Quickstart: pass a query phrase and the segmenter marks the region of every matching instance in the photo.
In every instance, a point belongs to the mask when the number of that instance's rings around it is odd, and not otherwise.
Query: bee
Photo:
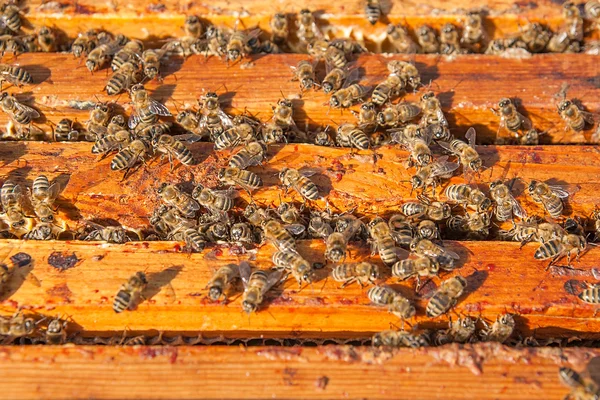
[[[563,235],[553,238],[542,243],[534,254],[534,259],[541,260],[551,259],[548,268],[561,258],[565,256],[567,257],[567,266],[571,265],[570,261],[571,253],[575,252],[577,260],[588,245],[584,235],[565,232]]]
[[[596,207],[594,211],[592,212],[591,217],[594,223],[594,229],[595,233],[594,240],[597,241],[600,237],[600,208]]]
[[[584,22],[580,10],[578,6],[572,2],[566,1],[563,5],[563,14],[565,21],[565,27],[563,28],[566,33],[568,38],[573,41],[580,42],[583,40],[584,34]]]
[[[438,123],[447,126],[448,124],[441,107],[439,100],[432,91],[428,91],[421,96],[420,103],[420,107],[423,114],[421,122],[421,125],[426,125]]]
[[[46,26],[42,26],[38,32],[37,37],[37,42],[39,47],[42,52],[54,52],[57,50],[57,46],[56,42],[57,38],[53,30]]]
[[[229,167],[240,169],[245,169],[251,166],[261,165],[266,157],[267,149],[266,145],[262,142],[253,141],[247,144],[239,150],[236,154],[232,155],[229,161]]]
[[[272,121],[268,123],[263,125],[261,129],[261,133],[260,138],[265,144],[269,144],[282,143],[287,142],[287,139],[283,131],[282,127]]]
[[[208,296],[211,301],[218,301],[223,295],[226,299],[225,293],[229,288],[233,280],[239,276],[239,266],[235,264],[228,264],[218,269],[216,273],[212,277],[208,283],[207,288],[209,293]]]
[[[584,9],[586,17],[590,19],[596,19],[600,18],[600,3],[596,0],[591,0],[587,2],[586,2],[584,6]]]
[[[524,135],[520,137],[519,142],[522,145],[529,145],[531,146],[540,144],[540,136],[541,136],[547,132],[540,132],[535,129],[536,128],[531,128],[533,129],[528,130]]]
[[[227,243],[229,240],[229,227],[226,223],[220,222],[216,222],[214,223],[206,224],[201,227],[200,231],[210,242],[217,243]]]
[[[412,39],[409,34],[405,27],[401,25],[397,25],[389,24],[386,31],[387,38],[394,48],[397,53],[406,54],[413,54],[417,52],[417,46]]]
[[[201,205],[209,210],[213,214],[219,215],[232,209],[234,205],[233,192],[232,190],[217,191],[207,188],[200,184],[198,184],[194,189],[192,193],[192,198],[196,200]]]
[[[283,168],[279,174],[279,178],[282,184],[286,189],[286,191],[291,187],[305,199],[310,200],[317,200],[320,198],[318,186],[308,178],[314,172],[305,171],[301,172],[295,169],[289,168]]]
[[[445,193],[446,197],[450,200],[473,207],[477,212],[484,212],[490,209],[492,205],[492,201],[479,189],[466,184],[454,184],[447,186]]]
[[[126,146],[132,141],[132,137],[131,133],[127,130],[123,129],[113,134],[108,134],[102,138],[97,140],[92,147],[91,154],[106,154],[116,150],[120,150]]]
[[[23,37],[23,39],[9,35],[5,34],[6,35],[0,35],[0,55],[4,55],[5,52],[13,53],[16,57],[20,54],[29,51]]]
[[[95,30],[91,29],[86,32],[79,33],[71,46],[71,51],[75,57],[79,58],[83,55],[86,56],[94,49],[99,45],[97,34]]]
[[[467,51],[461,48],[460,41],[459,33],[456,26],[451,23],[446,23],[441,27],[440,34],[440,52],[447,55],[454,54],[463,54]]]
[[[396,105],[389,105],[377,115],[377,121],[380,126],[397,126],[398,124],[405,123],[417,117],[422,111],[418,105],[408,102],[402,102]]]
[[[380,277],[378,265],[367,262],[362,262],[358,263],[349,263],[337,265],[332,271],[331,275],[334,280],[338,282],[343,282],[342,288],[354,282],[359,283],[361,287],[363,287],[370,283],[374,283]]]
[[[218,179],[225,184],[230,185],[236,185],[244,189],[250,193],[253,190],[257,189],[263,185],[262,179],[257,175],[253,172],[237,168],[229,167],[227,168],[223,168],[219,171],[218,175]]]
[[[327,73],[322,82],[321,85],[323,89],[324,93],[328,94],[336,91],[342,88],[345,82],[350,79],[349,68],[347,67],[332,67],[334,68],[327,67]]]
[[[19,102],[14,96],[10,95],[6,92],[2,92],[0,95],[0,106],[5,113],[16,123],[22,125],[27,125],[31,123],[34,119],[40,118],[40,115],[38,111]]]
[[[575,132],[580,132],[586,129],[586,123],[592,125],[594,124],[594,119],[592,114],[582,110],[570,100],[566,100],[566,86],[564,86],[561,92],[564,99],[558,103],[558,111],[560,116],[565,122],[565,131],[569,129],[573,130]]]
[[[85,126],[87,132],[86,135],[86,140],[95,141],[103,138],[107,133],[107,124],[109,123],[110,115],[110,109],[107,103],[97,103],[94,107],[90,112],[90,118],[86,121]]]
[[[203,27],[201,22],[197,15],[187,15],[184,24],[184,29],[185,35],[191,37],[196,38],[200,38],[203,32]]]
[[[181,142],[170,135],[167,134],[163,134],[154,138],[152,143],[155,150],[161,153],[167,154],[171,165],[171,170],[173,170],[173,158],[175,158],[181,162],[181,164],[188,166],[196,163],[190,150]]]
[[[527,218],[527,213],[514,197],[511,192],[508,186],[500,180],[489,183],[490,191],[490,195],[496,205],[494,211],[494,215],[498,221],[503,222],[513,218],[514,215],[522,219]]]
[[[282,202],[280,197],[280,204],[275,211],[282,221],[287,224],[299,224],[302,220],[301,211],[291,203],[287,202]]]
[[[57,317],[49,322],[45,332],[45,343],[55,345],[64,344],[67,339],[67,329],[68,323],[67,321],[63,321],[58,317]]]
[[[406,87],[406,83],[398,74],[392,73],[382,82],[375,87],[371,96],[371,102],[377,106],[381,106],[388,101],[390,101],[395,97],[399,95]]]
[[[312,214],[307,229],[309,234],[314,238],[321,238],[325,239],[331,235],[333,231],[333,229],[328,219],[322,215],[316,214]]]
[[[503,314],[498,316],[496,321],[490,326],[486,321],[482,320],[483,324],[485,325],[485,329],[480,332],[480,336],[482,341],[492,341],[502,343],[506,342],[510,337],[513,333],[515,326],[515,322],[513,316],[510,314]]]
[[[153,79],[159,75],[160,67],[160,61],[162,57],[166,54],[165,50],[148,49],[143,52],[141,56],[142,63],[144,75],[149,79]]]
[[[112,60],[111,65],[112,70],[115,71],[119,70],[125,63],[130,63],[135,65],[137,69],[140,58],[143,51],[143,45],[141,41],[135,40],[131,40],[116,52]]]
[[[404,215],[400,214],[394,214],[389,218],[388,224],[390,229],[390,233],[392,237],[399,246],[404,246],[408,247],[412,241],[414,236],[413,225],[407,219]]]
[[[428,186],[432,186],[434,191],[439,182],[440,179],[446,179],[452,177],[454,171],[459,167],[459,163],[448,162],[446,156],[444,156],[423,167],[416,172],[416,174],[411,177],[410,181],[413,189],[417,189],[422,187],[424,192],[425,192]]]
[[[427,218],[436,221],[441,221],[450,217],[451,215],[451,208],[449,204],[437,201],[432,201],[425,196],[418,196],[419,202],[406,202],[401,207],[401,212],[409,218],[414,219]]]
[[[183,216],[192,218],[200,208],[200,206],[194,198],[186,193],[181,191],[177,186],[166,183],[162,183],[157,190],[157,192],[164,203],[169,206],[175,207]]]
[[[433,318],[437,317],[445,313],[456,304],[458,299],[463,293],[467,285],[466,279],[460,276],[456,276],[443,281],[438,289],[431,298],[428,303],[426,309],[426,313],[428,317]]]
[[[283,271],[279,270],[268,272],[261,270],[256,270],[251,273],[250,265],[243,263],[239,267],[240,275],[245,289],[242,298],[242,309],[248,314],[256,312],[264,300],[264,295],[275,285],[279,283],[283,275]]]
[[[475,320],[469,317],[459,318],[453,322],[450,318],[449,325],[449,329],[441,331],[437,333],[434,339],[434,343],[439,346],[450,343],[465,343],[470,340],[474,333],[476,328],[475,324]]]
[[[370,24],[375,25],[381,17],[382,12],[381,5],[379,0],[366,0],[365,11],[366,18]]]
[[[556,185],[549,185],[545,183],[534,180],[532,180],[528,187],[528,192],[535,202],[541,203],[545,211],[547,211],[550,216],[554,218],[558,218],[561,216],[564,209],[563,199],[567,199],[570,194],[564,187]]]
[[[473,213],[469,213],[465,216],[455,215],[450,218],[447,223],[447,227],[452,231],[466,233],[468,239],[483,239],[489,236],[489,229],[491,222],[489,214],[484,212],[477,212]]]
[[[389,226],[382,218],[376,217],[368,225],[371,238],[371,246],[373,255],[377,251],[382,261],[387,265],[391,265],[397,262],[402,249],[397,248]]]
[[[288,40],[289,30],[287,16],[282,13],[276,13],[270,20],[269,24],[271,29],[271,39],[275,44],[280,45],[284,44]]]
[[[95,72],[101,68],[110,61],[110,58],[120,49],[121,45],[118,40],[109,40],[108,42],[100,44],[90,51],[87,55],[86,62],[85,61],[86,66],[90,72]]]
[[[155,146],[157,141],[163,135],[167,135],[170,131],[172,126],[171,122],[157,122],[152,124],[146,125],[139,125],[133,132],[135,136],[139,139],[147,141],[151,143]]]
[[[286,270],[288,269],[301,287],[302,282],[312,283],[315,278],[314,270],[310,262],[306,261],[296,250],[290,249],[276,251],[271,258],[276,267]]]
[[[119,67],[111,77],[108,82],[105,88],[108,95],[114,95],[126,90],[133,84],[137,83],[142,79],[141,72],[137,66],[130,62],[125,62]]]
[[[5,64],[0,64],[0,84],[5,81],[19,87],[26,84],[32,84],[33,80],[30,74],[24,69],[18,66],[11,65]]]
[[[7,29],[13,33],[17,33],[20,31],[22,24],[20,13],[20,9],[16,5],[10,4],[3,4],[0,10],[2,14],[0,17],[0,28],[3,30]]]
[[[472,127],[466,132],[465,137],[468,141],[468,143],[458,139],[456,139],[449,143],[443,142],[438,142],[441,146],[459,158],[464,170],[470,170],[474,172],[479,172],[483,167],[482,161],[479,154],[475,148],[476,138],[476,130]]]
[[[300,12],[296,21],[297,30],[296,34],[299,40],[306,44],[311,44],[314,40],[319,39],[323,36],[317,25],[314,17],[310,10],[306,9],[302,9]]]
[[[567,367],[561,367],[559,370],[559,376],[561,383],[570,388],[571,392],[564,399],[587,400],[594,400],[600,398],[600,391],[595,382],[591,381],[587,382],[575,371]]]
[[[146,276],[144,272],[136,272],[126,283],[121,286],[115,297],[113,304],[113,309],[115,313],[120,313],[128,309],[133,309],[140,297],[142,292],[144,291],[148,283]]]
[[[57,123],[55,128],[53,128],[53,139],[56,141],[75,141],[79,139],[79,132],[74,127],[73,121],[67,118],[63,118]]]
[[[92,229],[91,231],[86,234],[82,236],[81,240],[88,241],[104,241],[108,243],[122,244],[130,241],[126,231],[122,226],[105,226],[91,222],[92,221],[87,221],[87,226]]]
[[[216,138],[224,131],[233,127],[233,120],[221,109],[218,96],[215,92],[208,92],[200,98],[199,103],[201,107],[201,116],[199,126],[202,130],[207,130],[210,134],[212,139]]]
[[[364,150],[368,149],[370,145],[369,141],[369,137],[363,131],[352,124],[347,123],[339,126],[337,130],[336,141],[339,146],[344,147],[348,147],[360,149]]]
[[[450,250],[444,248],[434,243],[430,239],[416,238],[410,243],[409,247],[411,252],[419,256],[423,256],[431,258],[438,260],[447,260],[451,258],[455,260],[459,260],[460,256],[456,253]]]
[[[523,116],[522,114],[517,111],[514,103],[508,98],[502,98],[498,104],[499,110],[491,109],[495,114],[500,116],[500,122],[499,129],[505,128],[518,137],[518,131],[522,128],[526,130],[531,129],[531,121]]]
[[[145,158],[150,152],[150,145],[142,140],[134,140],[125,147],[120,150],[115,156],[111,162],[110,166],[111,170],[116,171],[126,170],[123,180],[125,179],[130,171],[139,161],[144,162]]]
[[[38,240],[42,241],[47,240],[54,240],[58,238],[61,233],[65,231],[65,230],[52,223],[38,223],[28,232],[24,235],[23,235],[22,239],[29,240]]]
[[[358,117],[359,127],[362,131],[366,133],[370,133],[374,132],[377,127],[377,112],[374,103],[368,101],[361,104],[359,113],[358,114],[354,111],[352,111],[354,115]]]
[[[250,245],[256,243],[256,237],[255,233],[250,225],[246,223],[236,223],[231,226],[230,231],[230,237],[233,242]]]
[[[354,235],[357,229],[349,229],[343,232],[333,232],[327,237],[326,242],[325,258],[333,262],[339,262],[345,259],[347,251],[347,247],[349,239]]]
[[[369,87],[363,86],[357,83],[355,83],[345,87],[344,87],[334,92],[329,101],[329,105],[334,108],[347,108],[352,106],[356,102],[361,100],[367,94],[370,89]]]
[[[416,33],[417,39],[423,53],[428,54],[438,53],[440,49],[439,42],[435,30],[431,27],[427,25],[423,25],[417,29]]]
[[[259,29],[248,32],[245,32],[234,30],[229,37],[226,47],[226,61],[229,62],[230,61],[235,62],[240,59],[245,57],[253,51],[249,45],[250,41],[258,37],[260,33]]]
[[[0,201],[2,204],[4,218],[12,230],[19,230],[24,228],[27,222],[26,217],[23,211],[23,199],[24,197],[20,186],[6,180],[0,189]]]
[[[402,280],[406,280],[413,276],[417,276],[417,288],[420,287],[420,277],[428,277],[437,276],[440,266],[436,259],[427,257],[419,256],[420,257],[401,260],[395,263],[392,267],[392,276],[396,277]]]
[[[427,333],[424,333],[417,335],[402,330],[400,331],[387,330],[375,334],[372,339],[373,346],[378,347],[383,347],[398,348],[403,347],[416,348],[429,346],[429,337]]]
[[[406,148],[410,152],[408,161],[406,166],[411,167],[415,165],[419,167],[423,167],[429,164],[433,161],[433,158],[431,150],[429,146],[430,138],[414,137],[416,138],[406,139],[401,142],[402,146]]]
[[[544,51],[549,42],[551,38],[552,34],[548,29],[541,24],[537,22],[533,22],[528,24],[527,24],[525,28],[521,30],[520,34],[520,38],[526,45],[528,50],[533,53],[539,53]]]
[[[467,14],[467,18],[463,27],[463,30],[461,38],[461,42],[462,44],[473,48],[475,46],[482,43],[486,37],[485,32],[483,28],[483,21],[481,13],[476,11],[472,11]]]
[[[128,122],[129,129],[135,129],[140,123],[147,125],[155,123],[157,119],[157,116],[172,116],[166,106],[151,98],[142,84],[137,84],[132,86],[129,92],[134,108],[134,110],[130,116]]]
[[[29,266],[32,262],[32,257],[25,253],[17,253],[10,257],[9,256],[10,263],[0,263],[0,294],[4,289],[4,287],[12,277],[14,273],[22,268]],[[40,285],[39,280],[32,276],[31,281],[32,283],[39,287]],[[28,277],[33,275],[30,272],[27,276]]]
[[[35,332],[36,324],[33,318],[26,318],[21,310],[19,310],[10,318],[0,317],[0,335],[8,336],[12,339],[31,335]]]
[[[48,223],[54,221],[54,215],[57,211],[53,207],[55,199],[57,198],[61,190],[60,186],[56,181],[51,184],[45,175],[40,175],[34,179],[30,196],[34,212],[41,222]]]
[[[285,130],[297,127],[293,119],[293,106],[291,100],[287,99],[280,99],[277,104],[277,106],[273,106],[273,112],[274,114],[272,120],[275,124],[279,126]]]
[[[324,54],[325,63],[328,72],[335,68],[339,68],[339,69],[347,67],[348,60],[346,58],[345,52],[337,47],[329,45],[326,50]]]
[[[388,286],[372,286],[367,292],[367,296],[371,302],[377,305],[387,305],[391,313],[402,319],[412,318],[416,314],[416,310],[409,300],[399,294]]]
[[[267,219],[262,221],[261,225],[263,229],[265,239],[273,244],[277,249],[281,251],[290,250],[294,250],[296,245],[295,240],[290,233],[282,224],[277,221],[273,219]]]
[[[208,133],[204,128],[200,126],[200,119],[196,113],[191,111],[186,110],[179,113],[176,118],[177,123],[181,125],[186,131],[191,132],[188,141],[191,142],[196,141],[200,141],[203,137],[207,135]]]

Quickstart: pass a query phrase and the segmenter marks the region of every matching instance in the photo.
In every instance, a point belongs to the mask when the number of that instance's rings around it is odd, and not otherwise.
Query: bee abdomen
[[[535,259],[543,260],[554,257],[559,254],[561,245],[557,239],[553,239],[548,241],[544,243],[538,248],[534,254]]]
[[[180,162],[185,165],[192,165],[196,162],[195,161],[192,154],[190,150],[182,144],[178,142],[175,146],[175,154]]]
[[[114,95],[126,89],[128,79],[126,75],[122,73],[115,73],[108,82],[106,86],[106,90],[108,95]]]
[[[583,301],[587,303],[595,304],[599,304],[600,302],[600,287],[596,286],[583,290],[578,297]]]
[[[367,19],[369,23],[373,25],[376,24],[379,19],[381,15],[381,11],[380,7],[376,4],[374,4],[371,2],[367,2],[367,4],[365,8],[366,19]]]
[[[450,308],[452,304],[452,299],[444,293],[436,293],[430,300],[427,305],[426,312],[427,316],[433,318],[437,317],[447,312]]]
[[[113,305],[113,309],[116,313],[120,313],[127,309],[130,305],[131,299],[131,295],[128,291],[120,290],[117,294],[114,300]]]
[[[313,200],[317,200],[319,197],[319,192],[318,188],[315,183],[311,181],[307,181],[304,185],[301,186],[301,194],[308,199]]]
[[[110,166],[111,170],[122,170],[127,168],[131,165],[131,161],[134,156],[132,152],[128,149],[124,149],[117,153],[111,162]]]

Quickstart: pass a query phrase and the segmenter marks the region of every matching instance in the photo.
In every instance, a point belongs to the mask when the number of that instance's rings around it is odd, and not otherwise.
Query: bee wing
[[[438,141],[437,144],[444,149],[449,152],[454,154],[455,152],[453,148],[451,147],[449,142],[442,141]]]
[[[465,134],[465,138],[467,139],[468,143],[471,147],[474,147],[476,143],[476,130],[472,127],[471,126]]]
[[[224,111],[220,110],[219,110],[218,114],[221,121],[221,122],[226,129],[229,129],[233,127],[234,125],[232,120]]]
[[[549,189],[556,195],[560,198],[562,199],[567,198],[575,193],[580,189],[577,185],[548,185]]]
[[[461,258],[460,257],[457,253],[440,246],[434,243],[431,244],[436,247],[441,254],[446,255],[452,258],[457,260]],[[423,253],[429,257],[436,258],[440,255],[435,251],[434,250],[428,251],[427,250]]]
[[[405,259],[409,257],[410,256],[410,252],[400,247],[394,247],[394,251],[396,255],[399,259]]]
[[[284,272],[283,270],[275,270],[270,273],[267,279],[267,281],[261,292],[266,293],[270,288],[279,283],[283,276]]]
[[[170,116],[172,115],[166,106],[156,100],[152,99],[150,99],[148,107],[151,112],[156,115],[165,116]]]
[[[306,177],[310,177],[323,171],[322,168],[316,167],[312,168],[304,168],[299,171],[300,174]]]
[[[446,118],[441,108],[438,108],[436,111],[436,116],[440,124],[445,125],[443,126],[448,126],[448,123]]]
[[[304,225],[300,224],[287,224],[289,225],[285,225],[284,228],[294,235],[298,235],[302,234],[305,230],[306,229]]]
[[[40,115],[38,111],[28,106],[22,104],[18,102],[15,102],[15,107],[21,111],[22,111],[30,115],[32,119],[35,119],[40,117]]]
[[[513,206],[512,208],[513,214],[517,216],[522,219],[526,218],[527,217],[527,213],[520,203],[513,197],[512,198],[512,202]]]
[[[245,289],[246,288],[247,288],[249,280],[251,273],[251,268],[248,262],[243,262],[239,264],[239,274],[243,283]]]
[[[57,182],[55,181],[49,186],[48,191],[48,196],[50,200],[53,200],[57,198],[60,193],[62,189],[61,185]]]
[[[134,129],[140,122],[140,117],[137,111],[135,109],[131,114],[128,120],[128,126],[130,129]]]
[[[433,166],[432,175],[432,177],[441,176],[449,174],[453,172],[459,168],[460,164],[454,162],[442,161],[438,160]]]
[[[520,119],[524,130],[528,131],[532,128],[532,124],[531,121],[520,113],[517,113]]]
[[[584,111],[580,111],[585,121],[589,124],[594,124],[594,116],[592,113]]]

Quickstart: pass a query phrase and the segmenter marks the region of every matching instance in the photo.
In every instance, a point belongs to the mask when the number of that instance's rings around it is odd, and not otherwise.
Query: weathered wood
[[[582,348],[537,348],[514,349],[493,345],[477,345],[460,348],[454,346],[389,352],[343,346],[326,346],[310,348],[250,347],[77,347],[5,347],[0,349],[0,372],[3,377],[3,392],[8,398],[49,399],[86,398],[110,399],[121,398],[223,398],[282,398],[293,399],[356,398],[391,399],[403,398],[436,399],[511,399],[562,398],[569,392],[559,381],[558,368],[566,365],[580,372],[588,366],[591,376],[597,376],[597,350]]]
[[[86,336],[120,336],[125,329],[146,334],[161,332],[231,338],[265,337],[288,338],[367,338],[376,332],[400,325],[401,321],[383,308],[371,305],[366,295],[367,289],[354,284],[341,289],[341,284],[326,278],[330,270],[329,266],[317,271],[318,281],[300,288],[292,277],[267,294],[264,306],[258,313],[247,316],[241,309],[241,283],[234,288],[228,304],[210,302],[205,288],[214,271],[224,264],[246,259],[259,268],[271,268],[272,245],[262,246],[256,255],[233,256],[228,248],[210,248],[201,253],[182,253],[180,243],[158,242],[141,242],[124,245],[108,245],[103,243],[7,241],[1,246],[5,249],[3,256],[20,252],[30,254],[35,262],[31,272],[42,283],[39,287],[24,277],[28,270],[16,272],[3,295],[3,314],[11,314],[17,306],[42,316],[68,315],[73,320],[69,331]],[[461,298],[453,312],[491,321],[504,312],[515,313],[519,332],[516,336],[598,338],[600,323],[595,317],[596,307],[581,302],[576,296],[586,283],[593,281],[592,269],[600,263],[600,250],[592,249],[573,265],[574,269],[555,267],[546,272],[547,263],[533,260],[534,244],[520,250],[517,243],[485,242],[448,242],[447,246],[460,254],[462,267],[457,272],[468,279],[467,294]],[[427,299],[441,279],[435,278],[416,294],[413,281],[397,282],[377,258],[372,258],[387,278],[386,282],[416,303],[417,316],[405,322],[423,328],[442,328],[447,325],[448,315],[433,320],[424,316]],[[138,270],[148,273],[149,286],[143,294],[146,299],[135,310],[116,314],[112,309],[113,298],[120,286]],[[323,262],[324,243],[316,241],[299,241],[298,250],[310,263]],[[363,260],[369,257],[369,249],[353,246],[347,261]],[[57,262],[57,255],[72,256],[69,262]],[[441,274],[445,280],[450,274]]]
[[[90,152],[91,143],[4,142],[0,148],[0,176],[29,186],[38,174],[45,174],[51,179],[57,178],[67,185],[58,201],[60,217],[73,229],[88,219],[112,219],[132,228],[148,228],[148,218],[159,203],[156,191],[161,182],[182,183],[185,189],[191,191],[194,182],[213,187],[218,185],[217,174],[219,168],[227,164],[229,152],[215,153],[211,143],[189,145],[200,164],[189,167],[179,166],[171,173],[169,163],[154,160],[122,182],[123,173],[110,170],[110,158],[100,161]],[[265,206],[278,205],[280,193],[284,199],[302,201],[292,190],[285,196],[283,190],[279,188],[278,171],[293,164],[297,168],[320,168],[322,172],[312,177],[334,211],[346,211],[355,207],[358,215],[388,215],[398,211],[401,203],[415,198],[418,192],[411,192],[409,180],[415,169],[405,170],[406,152],[388,146],[372,151],[353,152],[349,149],[330,148],[311,145],[271,145],[268,161],[262,166],[250,168],[263,179],[264,186],[253,194],[254,201]],[[531,214],[543,215],[543,210],[526,192],[526,187],[531,179],[578,186],[578,190],[570,200],[566,215],[589,216],[599,202],[597,194],[600,176],[600,156],[595,146],[578,147],[558,146],[527,147],[511,146],[479,146],[486,169],[475,181],[487,192],[487,183],[497,179],[518,177],[513,189],[516,197]],[[250,199],[243,190],[235,203],[242,208]],[[321,200],[312,203],[315,208],[324,209],[325,202]],[[460,175],[449,181],[456,183],[464,182],[464,177]]]
[[[539,55],[529,59],[505,59],[493,56],[460,56],[451,61],[437,56],[416,56],[415,60],[425,84],[435,81],[431,88],[437,92],[454,134],[460,137],[471,126],[477,127],[479,144],[494,143],[497,136],[499,119],[491,110],[502,97],[517,97],[522,104],[519,110],[528,116],[538,130],[549,132],[541,137],[542,143],[584,143],[589,141],[594,129],[587,129],[583,135],[563,130],[564,124],[556,110],[556,95],[564,83],[569,84],[568,97],[579,99],[589,111],[596,112],[599,108],[598,100],[600,92],[596,80],[595,55]],[[350,112],[330,109],[328,105],[329,97],[321,91],[309,91],[300,96],[299,82],[293,82],[290,67],[308,56],[285,54],[254,58],[246,68],[240,68],[239,64],[230,66],[215,57],[206,60],[202,55],[186,59],[172,58],[165,62],[162,74],[165,80],[146,83],[155,98],[165,103],[174,115],[179,109],[196,107],[198,98],[208,90],[217,91],[226,109],[233,114],[240,114],[246,110],[264,122],[272,117],[272,108],[282,95],[293,98],[296,123],[300,128],[339,124],[356,120]],[[16,93],[18,99],[39,109],[45,118],[35,123],[50,135],[51,129],[49,122],[56,123],[66,116],[82,123],[88,119],[89,112],[70,109],[69,101],[117,101],[127,112],[131,111],[128,95],[109,97],[102,93],[110,75],[107,69],[91,74],[82,62],[67,54],[22,54],[16,61],[33,75],[34,86],[8,89],[10,93]],[[382,81],[388,73],[385,64],[388,59],[376,54],[359,57],[357,62],[363,72],[363,83],[372,86]],[[417,101],[422,93],[405,95],[405,100]],[[0,112],[0,126],[4,126],[9,118],[6,114]],[[509,135],[503,128],[499,135],[505,138]]]

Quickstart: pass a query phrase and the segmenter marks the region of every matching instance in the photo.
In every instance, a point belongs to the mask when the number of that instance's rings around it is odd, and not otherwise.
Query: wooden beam
[[[171,172],[168,162],[159,164],[157,159],[121,183],[123,173],[110,170],[110,157],[98,162],[96,156],[91,154],[91,143],[80,143],[5,142],[0,149],[0,176],[28,186],[39,173],[68,182],[58,201],[60,217],[73,229],[87,219],[113,219],[132,228],[148,228],[148,218],[160,203],[156,191],[161,182],[182,183],[186,190],[191,191],[193,181],[213,188],[218,185],[217,171],[227,163],[229,152],[214,153],[212,144],[202,143],[189,145],[200,164],[189,167],[180,166]],[[406,152],[387,146],[371,151],[353,152],[349,149],[331,148],[312,145],[271,145],[268,161],[261,167],[251,167],[263,180],[264,186],[253,194],[254,201],[266,206],[279,204],[279,194],[285,199],[302,201],[292,190],[287,197],[279,187],[277,172],[293,163],[298,168],[320,168],[322,172],[312,177],[333,209],[343,211],[354,208],[359,215],[387,215],[398,212],[400,203],[416,197],[408,182],[415,169],[407,171],[403,165],[408,156]],[[570,200],[566,213],[570,215],[589,216],[598,203],[597,193],[600,176],[600,155],[595,147],[577,147],[577,153],[569,146],[522,147],[518,146],[479,146],[486,169],[476,181],[487,191],[487,183],[503,177],[507,179],[519,178],[514,187],[514,193],[530,214],[543,215],[543,209],[526,194],[526,186],[531,179],[576,186],[580,188]],[[241,208],[251,199],[241,190],[236,203]],[[322,210],[326,204],[322,201],[315,201],[313,206]],[[465,181],[461,174],[449,182],[458,183]]]
[[[440,347],[439,348],[407,349],[392,352],[345,346],[326,346],[311,348],[183,346],[179,347],[53,347],[0,347],[0,372],[4,378],[3,391],[8,398],[46,399],[89,398],[113,399],[118,398],[219,398],[223,399],[284,398],[320,399],[337,397],[390,399],[403,398],[436,399],[442,397],[448,399],[507,399],[562,398],[570,391],[559,382],[558,368],[565,365],[582,372],[588,366],[591,375],[596,374],[598,350],[583,348],[527,348],[515,349],[493,344]],[[166,375],[177,379],[165,379]]]
[[[17,271],[3,295],[3,314],[12,314],[17,307],[46,316],[67,315],[72,318],[70,332],[88,336],[120,336],[124,330],[155,335],[160,332],[231,338],[269,337],[282,338],[368,338],[375,332],[391,328],[389,324],[400,325],[401,321],[383,308],[369,304],[365,289],[356,284],[340,289],[341,284],[327,278],[330,267],[317,271],[318,281],[301,289],[292,277],[267,294],[264,306],[258,313],[248,316],[241,310],[241,285],[233,290],[228,304],[210,302],[205,287],[215,271],[222,265],[247,259],[258,268],[270,268],[273,249],[269,244],[261,247],[256,254],[235,255],[226,247],[210,248],[201,253],[188,254],[181,251],[181,244],[170,242],[139,242],[122,245],[63,241],[57,242],[3,241],[6,256],[21,252],[31,255],[35,263],[30,272],[42,283],[40,287],[24,277],[27,271]],[[503,242],[448,242],[447,246],[460,254],[462,267],[457,272],[468,279],[467,290],[451,315],[462,314],[491,321],[505,311],[516,315],[518,333],[513,338],[534,335],[541,338],[556,337],[599,338],[600,328],[595,307],[581,302],[576,295],[593,277],[592,269],[600,263],[600,250],[592,249],[574,264],[574,270],[556,266],[547,272],[545,263],[533,259],[534,244],[519,250],[519,244]],[[425,317],[427,298],[442,278],[435,278],[416,294],[413,281],[397,282],[377,258],[373,258],[386,278],[385,282],[398,290],[417,305],[417,315],[406,323],[423,328],[445,328],[449,316],[432,319]],[[135,310],[116,314],[112,309],[113,299],[120,286],[137,271],[146,271],[150,284],[144,295],[146,299]],[[324,243],[315,241],[299,241],[298,250],[310,263],[323,262]],[[348,262],[369,259],[369,249],[352,245]],[[56,262],[59,255],[70,258],[68,263]]]

